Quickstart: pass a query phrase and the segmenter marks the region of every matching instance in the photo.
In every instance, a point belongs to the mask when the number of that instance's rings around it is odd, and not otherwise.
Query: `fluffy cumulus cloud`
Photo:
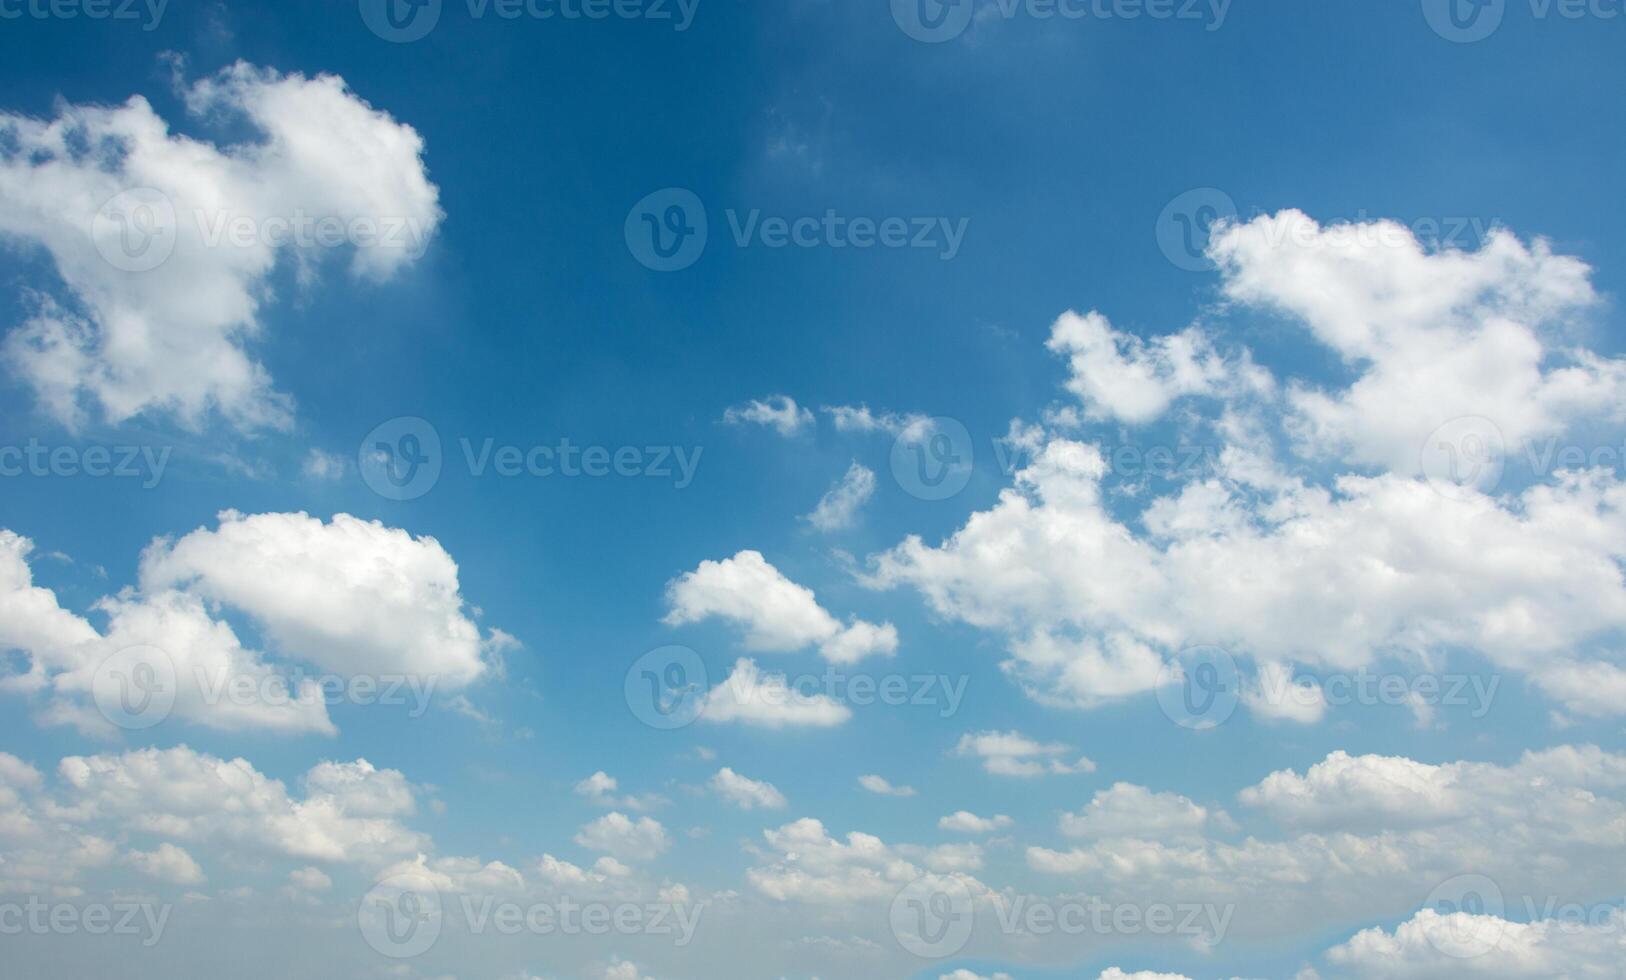
[[[198,885],[207,878],[193,852],[206,853],[240,867],[271,858],[375,869],[427,848],[428,840],[402,822],[416,812],[416,791],[400,772],[376,768],[365,760],[320,763],[305,775],[301,793],[265,775],[244,759],[224,759],[184,747],[62,758],[53,784],[11,756],[0,757],[0,848],[7,856],[0,868],[0,886],[11,889],[79,886],[87,871],[123,865],[144,876],[169,884]],[[319,869],[310,869],[299,878],[306,887],[319,887]]]
[[[106,698],[120,673],[146,670],[174,699],[162,709],[180,719],[218,729],[260,729],[290,733],[333,733],[325,698],[313,678],[292,676],[262,653],[245,647],[229,624],[217,618],[218,606],[240,611],[260,626],[281,658],[340,676],[405,676],[417,679],[420,693],[464,686],[490,670],[490,654],[465,610],[454,562],[436,541],[340,514],[329,523],[303,514],[244,515],[226,511],[216,530],[200,529],[177,540],[156,540],[142,556],[139,586],[100,600],[95,606],[108,620],[100,631],[79,615],[61,607],[54,593],[34,584],[28,560],[33,542],[10,531],[0,531],[0,608],[8,613],[0,624],[0,647],[26,653],[26,667],[0,676],[0,689],[28,697],[44,722],[107,730]]]
[[[1529,459],[1520,444],[1577,430],[1620,431],[1626,362],[1593,355],[1573,340],[1594,300],[1585,264],[1498,231],[1479,252],[1427,251],[1396,225],[1320,226],[1300,213],[1288,212],[1225,228],[1214,243],[1233,317],[1253,310],[1280,316],[1347,361],[1349,380],[1343,387],[1274,378],[1242,351],[1224,356],[1226,383],[1214,381],[1212,345],[1189,332],[1149,343],[1124,338],[1099,316],[1063,317],[1051,345],[1067,356],[1084,412],[1047,412],[1049,427],[1012,425],[1012,444],[1022,463],[997,501],[935,546],[913,536],[870,559],[869,586],[916,588],[936,613],[1005,635],[1008,671],[1036,700],[1088,708],[1156,689],[1166,660],[1186,646],[1219,643],[1255,669],[1244,703],[1264,717],[1307,724],[1331,715],[1324,700],[1298,669],[1349,672],[1381,661],[1418,668],[1467,650],[1519,671],[1577,715],[1620,712],[1605,694],[1625,677],[1613,637],[1626,625],[1626,484],[1604,469],[1514,472]],[[1176,474],[1154,494],[1119,495],[1126,485],[1085,431],[1091,419],[1149,422],[1190,395],[1203,395],[1182,418],[1183,439],[1216,444],[1215,467]],[[1506,451],[1484,460],[1486,473],[1507,471],[1508,481],[1450,482],[1451,463],[1497,447]],[[1441,424],[1467,417],[1471,429],[1442,465],[1429,454]]]
[[[729,767],[724,767],[715,774],[710,782],[711,788],[722,798],[745,810],[760,808],[769,809],[783,809],[788,803],[781,792],[770,783],[751,779],[737,773]]]
[[[820,728],[841,725],[852,717],[852,710],[826,694],[809,692],[792,687],[785,675],[763,672],[751,658],[737,659],[731,675],[706,694],[703,701],[701,719],[715,723],[738,723],[765,728],[806,727]]]
[[[819,531],[828,532],[846,529],[854,524],[859,510],[875,492],[876,480],[874,472],[855,461],[842,478],[821,498],[813,511],[805,516],[805,520]]]
[[[788,652],[816,645],[826,659],[836,663],[851,663],[872,655],[889,655],[897,649],[897,631],[890,623],[876,624],[856,619],[844,625],[818,603],[812,590],[789,580],[758,552],[747,550],[720,561],[704,561],[669,584],[666,597],[670,610],[664,621],[670,625],[680,625],[717,617],[739,624],[745,631],[745,645],[753,651]]]
[[[794,399],[785,395],[775,395],[763,400],[753,400],[745,404],[727,409],[724,415],[724,422],[731,425],[754,424],[771,428],[782,436],[791,437],[813,428],[816,421],[811,411],[798,405]]]
[[[1105,889],[1120,902],[1171,896],[1235,908],[1230,937],[1279,934],[1282,929],[1319,929],[1410,916],[1430,904],[1437,889],[1466,875],[1493,883],[1483,890],[1496,914],[1528,914],[1520,896],[1548,896],[1558,903],[1591,904],[1619,890],[1611,874],[1626,853],[1626,758],[1591,746],[1567,746],[1528,753],[1508,766],[1477,762],[1430,764],[1402,758],[1334,753],[1306,770],[1275,772],[1237,794],[1241,804],[1265,823],[1244,837],[1214,810],[1143,789],[1115,786],[1062,829],[1085,839],[1067,850],[1032,846],[1025,852],[1030,868]],[[1361,944],[1369,949],[1397,939],[1369,933]]]
[[[904,849],[889,845],[876,836],[860,832],[848,833],[844,841],[833,838],[818,819],[804,818],[763,833],[767,846],[762,863],[746,871],[747,882],[758,892],[777,901],[839,907],[882,900],[890,902],[900,889],[928,873],[911,858],[931,863],[932,853],[914,847],[907,856]],[[955,868],[942,868],[942,872],[962,883],[975,894],[986,894],[986,887]]]
[[[904,798],[916,796],[916,790],[909,786],[894,785],[886,779],[876,774],[866,774],[859,777],[858,781],[860,786],[868,792],[880,795]]]
[[[488,671],[478,627],[470,620],[459,588],[457,564],[436,540],[339,513],[329,523],[302,513],[246,515],[228,510],[220,515],[217,529],[201,528],[174,541],[156,541],[141,557],[141,582],[144,591],[178,588],[245,611],[262,625],[283,651],[339,673],[400,673],[433,676],[450,686],[464,686]]]
[[[1013,824],[1013,819],[1006,815],[1000,814],[985,818],[965,810],[961,810],[939,819],[938,824],[940,829],[959,833],[980,834],[990,833],[1010,828]]]
[[[214,411],[241,428],[288,427],[293,407],[249,349],[264,332],[263,315],[279,256],[288,256],[307,284],[319,274],[336,239],[346,244],[351,276],[370,281],[386,281],[419,256],[441,219],[437,189],[427,178],[419,134],[356,96],[338,76],[287,74],[239,63],[182,91],[188,111],[197,119],[239,129],[251,139],[222,145],[177,134],[139,94],[116,106],[60,104],[51,120],[0,113],[0,237],[48,252],[66,291],[60,296],[32,292],[25,297],[26,320],[5,337],[3,359],[33,388],[43,409],[72,426],[95,413],[115,423],[146,412],[169,412],[189,427],[200,427]]]
[[[670,845],[670,839],[663,826],[653,818],[643,817],[635,820],[619,812],[612,812],[582,827],[574,839],[577,844],[591,850],[603,852],[623,860],[648,861],[667,850]]]
[[[1126,783],[1118,783],[1108,789],[1097,792],[1080,814],[1066,813],[1061,816],[1060,829],[1068,836],[1081,838],[1134,837],[1153,839],[1199,834],[1209,828],[1211,815],[1207,809],[1182,796],[1171,793],[1155,793],[1144,787]]]
[[[1376,928],[1365,930],[1327,952],[1327,961],[1354,977],[1393,980],[1456,980],[1460,978],[1603,978],[1618,975],[1626,952],[1626,914],[1619,909],[1604,909],[1588,921],[1542,919],[1530,922],[1510,922],[1496,916],[1461,912],[1443,913],[1426,907],[1391,932]]]
[[[1069,774],[1095,771],[1095,764],[1087,757],[1073,755],[1074,750],[1062,743],[1042,743],[1016,732],[987,731],[963,735],[956,747],[955,755],[978,759],[986,771],[996,775],[1028,778],[1048,774]]]

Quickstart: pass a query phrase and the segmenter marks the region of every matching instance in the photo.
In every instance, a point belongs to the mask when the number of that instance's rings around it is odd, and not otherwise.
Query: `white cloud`
[[[63,300],[31,296],[29,318],[4,341],[4,358],[33,388],[43,407],[66,424],[79,425],[93,405],[114,424],[151,410],[173,413],[186,426],[199,429],[213,410],[244,429],[290,426],[292,404],[247,350],[266,330],[262,316],[280,251],[290,253],[308,283],[322,264],[316,248],[278,244],[261,234],[244,241],[215,238],[229,220],[266,232],[278,221],[333,219],[343,228],[371,220],[374,236],[354,235],[350,272],[356,277],[385,281],[414,259],[441,220],[437,189],[426,177],[419,134],[361,100],[336,76],[285,75],[239,63],[185,90],[187,107],[198,119],[242,121],[250,138],[225,147],[177,134],[140,95],[112,107],[60,103],[51,121],[0,113],[0,128],[14,148],[0,160],[0,234],[45,247],[68,291]],[[145,210],[115,208],[133,227],[97,214],[117,196],[144,187],[156,192]],[[148,270],[145,260],[159,258],[172,245],[168,259]]]
[[[1207,809],[1182,796],[1171,793],[1155,793],[1145,787],[1122,782],[1097,792],[1080,814],[1064,813],[1060,820],[1060,829],[1067,836],[1081,838],[1133,837],[1145,839],[1162,839],[1200,834],[1208,828],[1212,816]]]
[[[1093,311],[1085,315],[1068,311],[1053,324],[1048,349],[1068,357],[1071,375],[1066,387],[1084,403],[1086,416],[1140,424],[1156,420],[1180,396],[1212,393],[1232,372],[1202,333],[1194,328],[1148,342],[1116,331],[1103,315]]]
[[[716,723],[738,722],[768,728],[797,727],[830,727],[842,724],[852,716],[851,709],[824,694],[801,692],[790,687],[784,674],[762,673],[753,660],[742,658],[736,661],[732,674],[706,695],[701,718]]]
[[[1164,973],[1149,971],[1126,972],[1119,968],[1113,967],[1102,972],[1096,980],[1191,980],[1191,978],[1181,974]]]
[[[898,436],[906,432],[921,433],[930,423],[930,418],[921,414],[874,413],[865,405],[853,406],[822,406],[820,410],[829,415],[836,430],[845,433],[860,433],[865,434],[879,432]]]
[[[1062,743],[1042,743],[1015,732],[986,731],[962,736],[955,750],[955,755],[980,759],[986,771],[992,774],[1006,776],[1031,777],[1047,774],[1068,774],[1094,771],[1096,765],[1086,757],[1078,757],[1073,763],[1064,759],[1074,751]]]
[[[341,456],[316,448],[311,448],[302,464],[302,474],[309,478],[322,481],[336,480],[342,477],[346,471],[346,462]]]
[[[205,877],[201,867],[186,850],[165,841],[152,851],[131,851],[126,858],[126,862],[144,874],[172,884],[196,885],[203,882]]]
[[[480,678],[490,667],[483,655],[479,630],[466,613],[455,562],[436,540],[338,513],[329,523],[303,513],[246,515],[225,510],[215,530],[201,528],[174,541],[158,540],[142,555],[140,579],[146,592],[175,587],[241,609],[258,620],[283,652],[344,674],[433,676],[444,687],[460,687]]]
[[[758,424],[773,428],[780,436],[791,437],[815,426],[815,418],[810,410],[798,406],[795,400],[785,395],[776,395],[763,400],[753,400],[744,405],[728,408],[724,415],[724,423],[737,425],[747,423]]]
[[[897,648],[897,630],[889,623],[877,625],[857,619],[845,626],[818,604],[813,591],[789,580],[756,551],[747,550],[720,561],[703,560],[695,570],[684,574],[668,584],[666,597],[670,610],[663,621],[670,625],[683,625],[715,616],[735,622],[746,630],[745,644],[748,649],[767,652],[790,652],[816,644],[825,658],[835,663],[851,663],[870,655],[891,655]]]
[[[985,834],[1007,829],[1015,823],[1009,816],[1001,814],[985,818],[965,810],[961,810],[939,819],[938,824],[939,828],[948,831],[973,834]]]
[[[1378,928],[1364,930],[1326,954],[1328,960],[1356,977],[1392,980],[1455,980],[1466,977],[1507,978],[1606,977],[1618,974],[1626,946],[1622,939],[1626,916],[1620,909],[1607,910],[1598,920],[1586,923],[1549,919],[1516,923],[1493,916],[1423,908],[1391,933]]]
[[[1469,872],[1497,883],[1510,909],[1518,906],[1517,896],[1554,896],[1558,902],[1589,901],[1618,887],[1609,875],[1626,854],[1626,758],[1584,745],[1529,752],[1510,766],[1465,761],[1434,765],[1407,759],[1334,753],[1305,772],[1276,772],[1238,794],[1241,802],[1267,820],[1240,840],[1231,840],[1232,829],[1212,817],[1206,830],[1196,832],[1188,808],[1157,807],[1189,815],[1175,833],[1155,818],[1144,834],[1096,837],[1065,851],[1033,846],[1027,849],[1028,866],[1040,872],[1068,876],[1125,902],[1177,894],[1184,900],[1234,909],[1229,941],[1410,915],[1426,904],[1439,886]]]
[[[1617,571],[1626,554],[1626,485],[1606,470],[1548,472],[1519,451],[1523,441],[1589,427],[1602,446],[1626,415],[1626,360],[1600,358],[1568,340],[1595,301],[1586,265],[1497,231],[1479,252],[1427,252],[1397,224],[1322,227],[1295,211],[1221,229],[1213,245],[1230,303],[1220,314],[1284,313],[1346,361],[1352,381],[1343,387],[1276,381],[1243,351],[1223,362],[1236,380],[1213,381],[1212,325],[1144,343],[1117,334],[1099,315],[1062,317],[1053,345],[1074,358],[1072,388],[1101,420],[1149,420],[1185,393],[1211,396],[1180,419],[1181,440],[1219,444],[1212,470],[1171,473],[1175,488],[1126,507],[1147,484],[1109,466],[1099,447],[1071,434],[1081,422],[1071,410],[1047,413],[1056,429],[1012,424],[1023,456],[1011,487],[936,547],[913,536],[871,559],[866,585],[913,586],[937,614],[1006,634],[1007,672],[1037,701],[1088,708],[1154,690],[1164,661],[1190,644],[1218,644],[1258,666],[1246,704],[1264,717],[1310,723],[1328,716],[1326,701],[1313,687],[1287,685],[1288,699],[1267,696],[1301,666],[1348,672],[1385,660],[1426,668],[1459,651],[1482,653],[1504,669],[1523,670],[1575,714],[1607,714],[1609,700],[1587,689],[1619,687],[1620,654],[1606,644],[1626,623],[1626,587]],[[1500,497],[1457,486],[1444,493],[1420,477],[1429,433],[1463,415],[1488,418],[1506,440],[1509,465],[1530,465],[1533,482],[1512,482]]]
[[[881,776],[873,774],[865,774],[858,778],[859,785],[869,792],[879,795],[899,797],[911,797],[916,795],[916,791],[912,787],[906,786],[895,786]]]
[[[1506,230],[1493,231],[1477,253],[1448,249],[1429,253],[1406,228],[1391,222],[1322,226],[1301,212],[1290,210],[1228,227],[1214,236],[1209,254],[1221,265],[1226,295],[1234,301],[1287,314],[1358,373],[1354,383],[1336,392],[1297,384],[1290,393],[1292,421],[1306,456],[1334,455],[1408,475],[1416,473],[1426,437],[1444,423],[1463,417],[1489,418],[1512,447],[1536,437],[1561,433],[1575,420],[1590,417],[1620,418],[1626,402],[1626,361],[1603,359],[1565,343],[1563,333],[1571,318],[1597,301],[1585,263],[1555,254],[1544,240],[1527,246]]]
[[[771,809],[783,809],[788,803],[781,792],[770,783],[753,780],[738,774],[728,767],[724,767],[715,774],[710,782],[711,788],[721,797],[745,810],[760,808]]]
[[[623,860],[649,861],[665,851],[670,845],[669,837],[660,823],[652,818],[644,817],[634,820],[617,811],[608,814],[582,827],[574,839],[577,844],[588,849],[607,853]]]
[[[876,836],[858,832],[848,833],[844,842],[833,839],[819,820],[806,818],[763,832],[770,852],[762,857],[768,863],[747,870],[747,880],[755,890],[777,901],[805,903],[843,908],[854,903],[880,900],[891,901],[900,888],[922,876],[922,869]],[[952,876],[980,893],[987,889],[973,879],[957,873]]]
[[[377,769],[363,759],[348,763],[323,762],[305,776],[306,793],[301,797],[290,794],[282,782],[265,776],[241,758],[230,761],[183,748],[137,750],[117,755],[69,756],[57,767],[64,788],[59,800],[45,809],[52,819],[70,827],[110,827],[213,847],[245,859],[268,855],[375,867],[425,848],[427,840],[398,822],[416,811],[413,789],[399,771]],[[137,859],[148,873],[178,875],[170,880],[192,881],[190,856],[161,848]]]
[[[873,495],[877,481],[873,471],[854,461],[842,479],[823,495],[813,511],[804,518],[816,529],[823,532],[842,530],[852,526],[859,510]]]
[[[963,968],[940,976],[938,980],[1011,980],[1010,975],[1005,973],[995,973],[986,977]]]

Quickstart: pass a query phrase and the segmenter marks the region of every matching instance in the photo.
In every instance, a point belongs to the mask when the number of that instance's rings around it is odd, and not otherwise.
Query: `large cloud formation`
[[[0,112],[0,239],[44,249],[66,289],[61,296],[30,293],[31,315],[4,340],[3,359],[32,386],[43,408],[69,426],[84,422],[93,408],[113,424],[152,410],[170,413],[196,429],[215,411],[240,429],[286,428],[293,405],[247,349],[264,330],[261,314],[271,297],[269,278],[286,251],[307,283],[320,272],[323,251],[348,248],[352,276],[384,282],[419,256],[441,220],[437,188],[427,178],[420,135],[359,98],[335,75],[307,77],[239,63],[182,90],[188,112],[199,121],[245,126],[255,141],[222,146],[178,133],[138,94],[117,107],[63,104],[49,121]]]

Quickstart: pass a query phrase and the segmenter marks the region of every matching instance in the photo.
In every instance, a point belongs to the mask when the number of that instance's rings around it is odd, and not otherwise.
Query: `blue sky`
[[[51,5],[0,3],[0,873],[0,946],[32,976],[77,976],[115,963],[135,976],[306,975],[544,978],[1609,976],[1621,960],[1623,757],[1626,370],[1615,302],[1626,265],[1619,89],[1626,9],[1530,0],[1372,5],[1060,3],[880,2],[397,6],[416,39],[391,38],[381,3]],[[561,902],[699,915],[691,938],[640,927],[583,936],[471,927],[468,902],[555,909]],[[1012,907],[1076,913],[1090,895],[1117,909],[1194,911],[1224,928],[1048,931],[1009,926]],[[27,926],[29,901],[51,908],[129,907],[166,918],[145,937]],[[433,945],[409,951],[378,923],[417,899],[438,902]],[[120,717],[108,692],[157,664],[161,706]],[[332,703],[267,703],[276,677],[345,685]],[[693,724],[651,726],[644,666]],[[410,680],[424,703],[361,703],[355,685]],[[965,28],[938,43],[912,37],[938,9]],[[249,697],[210,697],[203,679],[251,681]],[[297,218],[331,222],[331,242],[293,231]],[[789,701],[771,695],[776,675],[808,685]]]

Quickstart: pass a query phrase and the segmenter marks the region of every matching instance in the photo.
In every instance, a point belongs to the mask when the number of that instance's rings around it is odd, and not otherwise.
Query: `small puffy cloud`
[[[1230,370],[1197,328],[1147,341],[1116,331],[1104,315],[1093,311],[1085,315],[1068,311],[1054,323],[1048,349],[1067,357],[1072,375],[1066,387],[1082,401],[1087,417],[1141,424],[1160,418],[1177,397],[1210,393],[1228,377]]]
[[[995,973],[986,977],[963,968],[940,976],[938,980],[1011,980],[1010,975],[1005,973]]]
[[[875,473],[855,460],[840,481],[830,488],[819,501],[814,510],[803,518],[816,529],[825,533],[852,527],[859,509],[873,496],[876,485]]]
[[[846,722],[852,715],[851,709],[825,694],[805,693],[794,689],[788,684],[785,674],[763,673],[752,659],[742,658],[736,661],[732,674],[706,695],[701,718],[706,721],[717,723],[737,722],[766,728],[801,727],[832,727]]]
[[[321,481],[337,480],[343,476],[346,470],[346,462],[343,457],[317,448],[311,448],[302,463],[301,472],[308,478]]]
[[[961,810],[939,819],[938,824],[940,829],[959,833],[978,834],[991,833],[1010,828],[1014,821],[1009,816],[1000,814],[985,818],[965,810]]]
[[[874,413],[865,405],[852,406],[822,406],[820,410],[829,415],[837,432],[866,434],[878,432],[893,435],[900,435],[907,432],[916,435],[923,433],[930,424],[930,418],[921,414],[910,414],[904,415],[890,412]]]
[[[721,797],[745,810],[760,808],[769,809],[783,809],[788,803],[781,792],[770,783],[750,779],[739,774],[726,766],[717,772],[710,781],[711,788]]]
[[[725,423],[735,425],[749,423],[770,427],[782,436],[791,437],[813,427],[816,423],[812,412],[797,405],[795,400],[785,395],[775,395],[763,400],[753,400],[741,406],[731,407],[726,410],[723,418]]]
[[[126,856],[126,863],[144,874],[172,884],[193,885],[201,883],[206,879],[202,869],[186,850],[166,841],[150,852],[132,851]]]
[[[1192,980],[1185,975],[1147,971],[1126,972],[1119,968],[1113,967],[1102,972],[1096,980]]]
[[[574,839],[575,843],[590,850],[604,852],[623,860],[646,861],[655,858],[669,847],[671,841],[662,825],[652,818],[644,817],[634,820],[616,810],[582,827]]]
[[[873,774],[866,774],[859,777],[858,782],[862,788],[874,794],[898,797],[912,797],[916,795],[916,790],[908,786],[895,786],[883,777]]]
[[[979,759],[988,773],[1002,776],[1033,777],[1045,774],[1065,774],[1093,772],[1096,767],[1092,760],[1082,756],[1071,762],[1064,759],[1074,751],[1062,743],[1042,743],[1015,732],[986,731],[963,735],[955,750],[955,755]]]
[[[1200,834],[1208,827],[1211,815],[1207,809],[1182,796],[1171,793],[1155,793],[1144,787],[1122,782],[1098,792],[1080,814],[1065,813],[1060,819],[1060,830],[1068,836],[1082,838],[1127,837],[1154,839]]]
[[[897,649],[897,630],[889,623],[878,625],[859,620],[844,626],[818,603],[812,590],[788,580],[757,551],[746,550],[721,561],[703,560],[698,567],[668,584],[666,597],[670,610],[663,621],[670,625],[684,625],[715,616],[737,623],[746,630],[745,643],[748,649],[767,652],[790,652],[816,644],[828,661],[847,664],[873,654],[889,655]]]

